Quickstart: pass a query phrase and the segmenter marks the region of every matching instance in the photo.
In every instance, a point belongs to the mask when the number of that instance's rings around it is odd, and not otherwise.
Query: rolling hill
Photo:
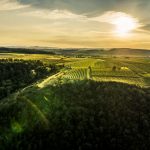
[[[118,56],[141,57],[150,57],[150,50],[140,49],[121,48],[106,49],[100,48],[95,49],[93,48],[87,48],[89,49],[83,48],[65,48],[67,49],[59,48],[47,48],[39,47],[33,48],[35,47],[27,48],[14,48],[1,47],[0,49],[0,53],[17,53],[34,54],[55,54],[59,55],[74,56]]]

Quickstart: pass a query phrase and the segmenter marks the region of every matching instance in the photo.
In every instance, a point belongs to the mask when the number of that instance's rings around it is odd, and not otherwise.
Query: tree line
[[[55,73],[59,69],[56,65],[52,64],[44,64],[42,61],[38,60],[31,60],[13,59],[1,59],[0,62],[0,99],[6,97],[13,92],[30,84],[46,76],[52,74],[50,73]]]
[[[46,54],[55,55],[55,51],[54,53],[53,50],[38,49],[24,48],[14,48],[0,47],[0,53],[13,53],[28,54]]]

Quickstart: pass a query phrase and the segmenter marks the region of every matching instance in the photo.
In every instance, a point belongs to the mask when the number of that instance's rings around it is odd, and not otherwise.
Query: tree
[[[90,65],[87,70],[87,79],[91,79],[92,77],[92,69]]]
[[[112,68],[112,71],[116,71],[117,69],[116,65],[115,67],[114,65]]]

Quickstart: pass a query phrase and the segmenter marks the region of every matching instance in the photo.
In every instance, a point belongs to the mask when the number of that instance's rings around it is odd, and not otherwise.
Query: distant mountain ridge
[[[144,57],[150,57],[150,50],[141,49],[137,49],[123,48],[115,48],[107,50],[103,49],[79,49],[63,50],[64,49],[60,50],[59,51],[60,54],[72,55],[76,55],[91,56],[136,56],[141,57],[139,56]],[[58,52],[57,50],[56,52]]]
[[[112,49],[108,51],[110,54],[115,55],[137,55],[148,56],[149,55],[150,57],[150,50],[138,49],[133,49],[125,48],[121,48],[119,49]]]
[[[40,49],[30,48],[16,48],[12,47],[14,48],[8,47],[10,48],[6,47],[0,47],[0,53],[14,53],[29,54],[56,54],[51,51],[48,51],[44,49]]]
[[[14,53],[37,54],[51,54],[55,55],[55,54],[59,55],[76,56],[129,56],[146,57],[150,57],[150,50],[140,49],[122,48],[102,49],[104,48],[101,48],[67,48],[57,48],[39,47],[19,48],[4,47],[0,47],[0,53]]]

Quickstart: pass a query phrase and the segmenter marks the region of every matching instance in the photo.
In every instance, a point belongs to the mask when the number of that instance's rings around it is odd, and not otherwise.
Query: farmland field
[[[88,79],[89,78],[98,81],[109,81],[122,82],[130,84],[133,84],[144,87],[149,87],[150,85],[150,59],[145,57],[146,58],[118,57],[119,58],[113,57],[102,57],[95,58],[89,57],[81,58],[71,57],[67,57],[59,55],[33,54],[16,54],[12,53],[6,54],[8,53],[4,53],[0,54],[0,59],[11,59],[16,60],[14,59],[33,60],[40,60],[44,63],[46,64],[50,64],[63,65],[64,67],[64,74],[61,79],[78,80]],[[89,76],[89,66],[90,68],[90,78]]]
[[[114,81],[123,82],[131,84],[135,84],[141,86],[150,86],[150,63],[150,59],[148,58],[107,58],[95,59],[87,58],[87,59],[75,61],[76,62],[71,62],[64,64],[67,66],[71,68],[67,75],[65,76],[66,78],[75,79],[86,78],[86,74],[85,71],[88,70],[88,67],[91,67],[92,78],[93,80],[102,81]]]

